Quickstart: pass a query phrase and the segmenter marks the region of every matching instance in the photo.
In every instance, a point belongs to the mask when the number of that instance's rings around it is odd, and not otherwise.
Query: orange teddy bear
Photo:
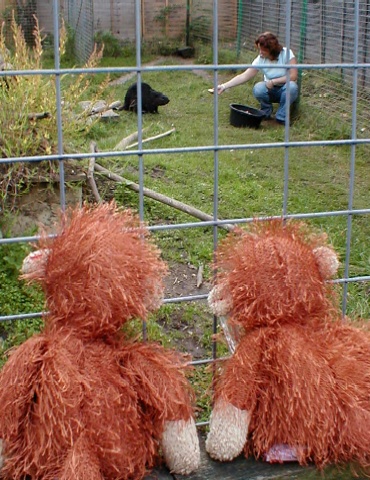
[[[215,285],[209,297],[209,303],[213,312],[221,318],[227,316],[227,326],[237,345],[234,354],[223,363],[216,383],[214,402],[206,448],[212,458],[222,461],[230,461],[242,452],[270,461],[298,460],[302,465],[312,461],[320,468],[330,463],[355,462],[366,468],[370,461],[370,334],[365,322],[354,324],[342,318],[333,283],[326,282],[336,274],[339,264],[336,253],[326,242],[325,236],[312,234],[309,228],[300,222],[279,221],[254,222],[249,233],[239,230],[229,235],[218,249],[216,266],[218,270]]]
[[[192,407],[192,393],[184,372],[184,363],[179,356],[157,344],[126,340],[121,327],[132,318],[144,319],[161,305],[163,292],[163,278],[167,270],[158,250],[149,238],[149,232],[130,211],[121,211],[112,203],[92,208],[85,206],[64,216],[55,237],[42,235],[39,244],[40,250],[30,254],[23,263],[23,278],[40,283],[45,293],[47,311],[43,333],[33,336],[12,352],[0,375],[0,436],[2,440],[4,463],[1,473],[3,479],[20,480],[26,478],[42,480],[103,479],[141,479],[158,461],[162,453],[170,470],[186,475],[199,466],[199,447]]]

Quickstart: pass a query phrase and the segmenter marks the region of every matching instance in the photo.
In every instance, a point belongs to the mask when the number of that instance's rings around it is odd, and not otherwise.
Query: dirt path
[[[135,78],[137,74],[136,72],[131,72],[124,75],[110,82],[109,85],[112,86],[120,85],[125,83],[133,78]],[[212,74],[205,70],[199,69],[193,69],[192,72],[208,81],[212,81]],[[142,66],[154,66],[158,65],[165,64],[169,57],[161,57],[151,62],[145,64]],[[193,59],[185,59],[181,57],[175,56],[177,57],[170,57],[175,59],[178,65],[182,64],[183,65],[194,65]]]

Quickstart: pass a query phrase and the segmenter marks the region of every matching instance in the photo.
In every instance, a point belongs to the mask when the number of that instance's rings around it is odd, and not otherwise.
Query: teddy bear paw
[[[164,457],[167,465],[171,472],[183,475],[187,475],[194,471],[199,467],[200,461],[200,454],[199,441],[194,420],[190,418],[190,420],[167,421],[165,427],[162,439],[162,448]]]
[[[246,442],[250,417],[250,413],[245,410],[238,409],[231,404],[225,401],[217,401],[210,417],[210,430],[206,440],[206,450],[213,459],[221,461],[230,461],[235,458],[241,453]]]
[[[43,274],[46,267],[47,260],[50,252],[49,249],[42,249],[35,251],[31,252],[23,261],[21,269],[21,275],[31,275],[37,273]]]
[[[226,316],[232,309],[232,299],[231,295],[227,293],[225,286],[221,285],[215,285],[210,292],[208,296],[208,304],[212,312],[213,313],[218,316]]]
[[[314,248],[313,252],[317,261],[320,273],[324,279],[329,279],[333,277],[337,274],[339,266],[339,261],[336,252],[331,248],[324,246]]]

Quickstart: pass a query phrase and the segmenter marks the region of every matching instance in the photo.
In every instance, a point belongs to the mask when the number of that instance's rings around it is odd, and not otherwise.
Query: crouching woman
[[[243,84],[254,78],[261,70],[265,80],[256,83],[253,88],[253,94],[260,103],[261,109],[265,115],[265,119],[270,119],[273,112],[273,103],[279,104],[275,117],[278,123],[285,124],[286,115],[287,90],[289,86],[289,102],[291,106],[298,97],[298,87],[297,83],[298,73],[298,69],[293,67],[287,67],[287,65],[296,65],[297,63],[295,56],[292,50],[288,49],[280,44],[278,39],[272,32],[266,32],[259,35],[255,41],[255,45],[259,52],[259,54],[252,63],[252,67],[250,67],[242,73],[237,75],[225,83],[218,86],[218,94],[223,93],[227,89]]]

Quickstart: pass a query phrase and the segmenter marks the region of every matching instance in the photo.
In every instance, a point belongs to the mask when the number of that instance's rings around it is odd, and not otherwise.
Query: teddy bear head
[[[238,229],[231,233],[221,242],[217,252],[215,285],[210,294],[208,300],[213,313],[219,316],[228,316],[230,323],[247,329],[286,323],[303,324],[327,317],[336,307],[334,287],[326,281],[336,274],[339,264],[336,253],[327,243],[325,235],[313,234],[304,222],[284,222],[280,220],[270,220],[263,222],[253,222],[248,232]]]
[[[118,331],[122,325],[132,318],[146,319],[147,313],[156,309],[161,305],[163,294],[163,280],[168,268],[160,258],[160,252],[151,240],[148,230],[130,210],[121,210],[112,202],[93,207],[86,206],[68,210],[62,216],[54,235],[48,235],[43,230],[38,243],[38,250],[32,253],[24,260],[22,268],[22,278],[40,283],[45,294],[48,313],[45,317],[45,326],[49,328],[63,328],[76,329],[82,335],[91,338],[110,335]]]

